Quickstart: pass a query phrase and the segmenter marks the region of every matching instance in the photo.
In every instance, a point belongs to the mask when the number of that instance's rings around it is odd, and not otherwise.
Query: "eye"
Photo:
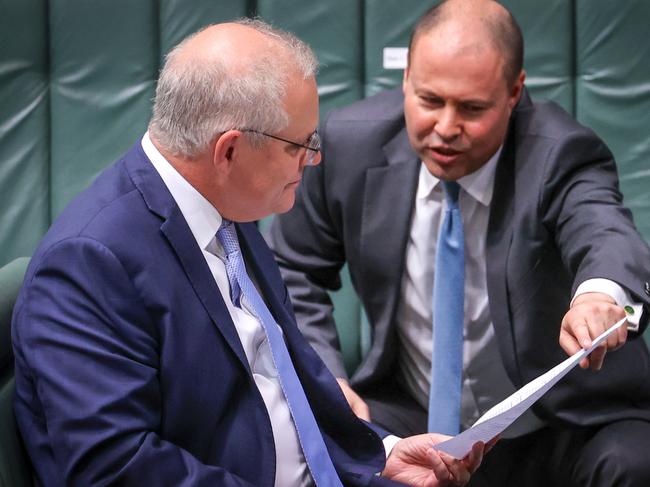
[[[289,154],[291,156],[296,156],[300,150],[302,148],[300,147],[292,144],[288,144],[285,150],[287,154]]]
[[[421,103],[427,106],[435,107],[444,105],[444,100],[438,97],[430,95],[420,95],[419,99],[420,99]]]
[[[469,103],[471,104],[465,104],[461,105],[461,109],[467,113],[472,114],[479,114],[485,111],[487,108],[486,106],[478,104],[473,104]]]

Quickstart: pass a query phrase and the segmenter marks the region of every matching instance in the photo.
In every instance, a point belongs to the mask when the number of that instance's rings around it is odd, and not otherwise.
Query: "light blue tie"
[[[463,225],[458,202],[460,186],[455,182],[443,181],[447,207],[438,240],[435,263],[435,272],[433,296],[433,337],[431,386],[429,400],[429,409],[428,428],[429,432],[436,432],[452,435],[458,434],[460,426],[461,390],[462,384],[464,305],[464,238]]]
[[[328,452],[326,446],[292,362],[281,332],[278,326],[259,293],[247,274],[241,253],[235,227],[230,221],[224,220],[216,236],[226,252],[226,269],[231,288],[231,297],[234,304],[239,305],[242,295],[264,328],[274,363],[278,372],[280,383],[293,419],[307,464],[316,485],[320,487],[338,487],[342,486]],[[279,442],[283,438],[277,438]]]

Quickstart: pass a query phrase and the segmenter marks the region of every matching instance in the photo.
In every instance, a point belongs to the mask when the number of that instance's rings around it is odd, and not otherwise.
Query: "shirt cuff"
[[[585,281],[578,286],[570,305],[573,306],[573,302],[579,295],[591,292],[596,292],[606,294],[613,298],[617,304],[626,310],[628,324],[627,328],[631,331],[638,331],[639,327],[639,323],[643,312],[643,303],[633,301],[630,296],[629,292],[617,283],[608,279],[600,278],[593,278]]]
[[[401,440],[402,439],[394,435],[389,435],[384,438],[383,437],[383,442],[386,454],[386,458],[388,458],[395,444]]]

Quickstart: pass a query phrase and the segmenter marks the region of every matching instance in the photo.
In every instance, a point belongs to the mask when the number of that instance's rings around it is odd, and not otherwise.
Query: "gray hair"
[[[190,36],[169,52],[159,78],[153,105],[153,113],[149,126],[149,133],[174,155],[193,158],[205,151],[217,135],[231,129],[250,129],[262,132],[278,132],[286,128],[289,122],[283,103],[290,75],[296,72],[305,79],[314,77],[318,67],[316,56],[308,45],[289,32],[274,28],[258,19],[240,19],[235,23],[249,27],[269,37],[273,45],[269,49],[259,53],[252,64],[244,69],[233,70],[226,57],[213,56],[205,61],[199,59],[179,60],[179,54],[187,43],[201,31]],[[255,133],[247,132],[253,147],[260,148],[266,141],[264,137]]]

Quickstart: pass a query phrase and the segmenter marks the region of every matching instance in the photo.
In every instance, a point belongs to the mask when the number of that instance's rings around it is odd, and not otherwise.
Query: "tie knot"
[[[442,181],[444,191],[448,205],[454,207],[458,205],[458,200],[459,196],[460,186],[456,181]]]
[[[227,256],[239,250],[239,245],[234,224],[230,220],[223,219],[222,223],[218,230],[216,235],[224,250]]]

